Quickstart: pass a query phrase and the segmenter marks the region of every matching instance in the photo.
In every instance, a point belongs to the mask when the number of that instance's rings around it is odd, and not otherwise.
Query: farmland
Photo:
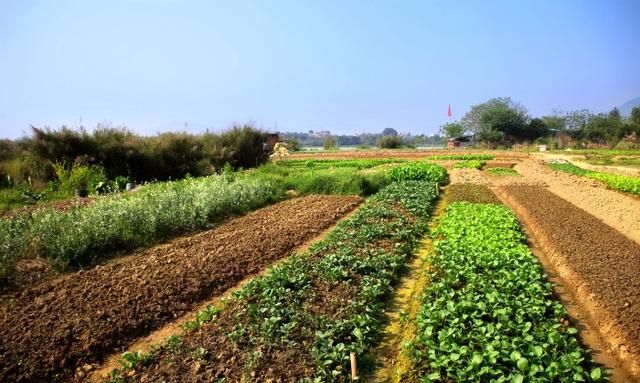
[[[52,206],[6,215],[0,222],[3,293],[0,298],[0,381],[102,382],[351,382],[354,359],[360,381],[385,382],[632,382],[640,380],[640,285],[640,204],[632,188],[637,178],[558,163],[540,155],[503,151],[434,152],[372,150],[293,154],[290,158],[251,169],[150,184],[136,192],[102,196],[89,203],[60,208]],[[29,262],[45,262],[52,269],[42,278],[29,278]]]

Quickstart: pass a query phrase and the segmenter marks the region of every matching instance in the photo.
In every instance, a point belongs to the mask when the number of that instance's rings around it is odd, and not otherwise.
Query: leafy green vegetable
[[[425,162],[411,162],[406,164],[392,168],[389,172],[390,178],[394,181],[419,180],[442,184],[446,181],[447,175],[446,170],[441,166],[433,163]]]
[[[601,369],[592,369],[587,353],[578,343],[574,328],[562,326],[562,320],[566,314],[564,307],[553,298],[551,283],[545,281],[544,272],[525,243],[525,238],[514,215],[503,206],[460,202],[449,206],[441,223],[434,233],[434,252],[430,258],[431,266],[427,271],[430,282],[426,287],[421,298],[421,307],[417,318],[418,334],[406,347],[414,365],[414,370],[423,382],[431,382],[436,372],[442,381],[471,382],[550,382],[607,381]]]
[[[593,179],[603,182],[608,188],[637,195],[640,195],[640,178],[636,177],[599,172],[584,169],[569,163],[552,163],[548,165],[553,169]]]

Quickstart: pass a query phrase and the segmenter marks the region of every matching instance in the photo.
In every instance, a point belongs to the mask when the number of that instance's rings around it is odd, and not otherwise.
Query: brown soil
[[[13,218],[19,215],[27,214],[31,214],[38,210],[53,209],[61,212],[77,207],[86,206],[94,203],[96,199],[95,197],[88,197],[84,198],[78,197],[73,197],[71,198],[57,201],[47,202],[43,202],[33,205],[29,205],[22,207],[5,211],[0,213],[0,219],[8,219]]]
[[[514,166],[528,183],[544,185],[553,193],[595,216],[608,225],[640,244],[640,203],[638,198],[629,196],[622,193],[607,189],[604,185],[597,181],[553,170],[546,166],[544,162],[538,159],[532,158]],[[505,180],[501,182],[518,182],[518,180]]]
[[[530,154],[522,152],[508,152],[492,151],[470,150],[364,150],[360,151],[342,150],[333,152],[300,152],[291,154],[289,159],[380,159],[391,158],[414,159],[427,159],[428,156],[437,155],[462,154],[491,154],[496,156],[496,158],[508,158],[512,159],[523,158],[527,158]]]
[[[288,255],[293,249],[319,233],[356,206],[362,200],[358,197],[310,196],[276,204],[194,236],[178,239],[166,244],[139,251],[135,256],[123,261],[66,276],[20,292],[0,303],[0,381],[66,381],[73,375],[77,367],[100,361],[108,354],[126,345],[133,339],[144,335],[194,308],[197,303],[209,297],[221,294],[247,276],[258,272],[271,263]]]
[[[453,184],[447,187],[447,202],[451,203],[460,201],[464,201],[474,203],[480,203],[501,204],[500,200],[496,196],[487,186],[471,184]]]
[[[12,273],[5,279],[3,279],[0,285],[0,302],[4,300],[9,295],[30,286],[33,286],[47,279],[54,278],[58,273],[54,266],[53,261],[49,259],[39,258],[33,259],[24,259],[18,260]]]
[[[640,380],[640,314],[640,245],[621,234],[592,215],[541,187],[519,185],[521,186],[503,186],[497,190],[514,209],[520,218],[531,228],[532,234],[540,244],[544,247],[552,268],[565,281],[567,287],[607,342],[607,351],[621,360],[634,378]]]
[[[257,277],[266,275],[270,269],[272,267],[286,261],[289,258],[282,258],[261,271],[257,274],[250,275],[223,293],[205,301],[199,303],[198,307],[142,338],[137,339],[127,346],[128,351],[148,353],[154,349],[162,346],[167,338],[173,335],[180,335],[182,332],[182,325],[187,322],[195,320],[198,312],[204,310],[209,306],[216,307],[224,307],[225,303],[232,299],[233,293],[239,291],[247,284]],[[76,373],[77,380],[88,382],[101,382],[108,378],[111,372],[115,369],[121,367],[120,363],[122,351],[110,355],[104,363],[89,372],[82,370]],[[342,222],[348,219],[357,212],[357,209],[345,215],[318,235],[292,250],[292,253],[298,253],[306,251],[313,245],[324,238]]]

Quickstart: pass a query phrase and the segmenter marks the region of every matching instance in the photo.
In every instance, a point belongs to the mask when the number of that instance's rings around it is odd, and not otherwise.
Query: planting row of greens
[[[357,168],[323,169],[291,169],[277,165],[269,164],[258,169],[235,173],[228,170],[219,175],[152,184],[135,193],[105,197],[88,206],[81,206],[62,212],[49,208],[7,219],[0,219],[0,280],[10,275],[16,259],[35,256],[53,259],[59,267],[89,265],[114,252],[150,244],[184,231],[204,228],[214,221],[233,214],[240,214],[272,202],[285,198],[287,190],[295,190],[300,194],[324,194],[371,195],[390,182],[384,172],[361,173]]]
[[[485,164],[485,162],[480,160],[464,160],[459,162],[454,165],[454,168],[464,168],[481,169]]]
[[[279,164],[269,164],[247,172],[246,177],[269,180],[276,183],[285,190],[294,190],[302,194],[332,194],[368,196],[374,194],[381,188],[389,183],[390,181],[385,171],[363,172],[353,164],[354,167],[320,168],[313,168],[291,167]]]
[[[289,167],[299,167],[315,169],[338,168],[346,167],[360,169],[365,169],[391,163],[398,163],[407,161],[402,159],[364,159],[342,160],[316,159],[300,160],[290,160],[283,161],[282,165]]]
[[[544,271],[525,243],[525,238],[514,215],[503,206],[458,202],[450,205],[435,233],[434,252],[430,259],[431,267],[427,271],[430,281],[423,293],[417,321],[418,331],[415,339],[406,346],[414,365],[414,372],[422,382],[558,382],[607,381],[605,374],[601,368],[591,366],[587,352],[579,344],[576,338],[576,329],[565,325],[566,310],[553,297],[551,284],[545,280]]]
[[[495,155],[489,154],[445,154],[441,155],[429,155],[424,159],[431,160],[493,160],[495,157]]]
[[[388,174],[392,181],[411,180],[425,180],[440,184],[444,184],[447,179],[447,175],[446,171],[442,166],[428,162],[411,162],[391,168]]]
[[[0,221],[0,277],[9,272],[14,261],[19,257],[32,256],[51,258],[61,265],[89,265],[108,252],[146,245],[181,231],[207,227],[210,222],[230,214],[239,214],[283,198],[284,194],[276,184],[264,179],[239,179],[235,181],[216,175],[201,178],[153,184],[136,193],[125,196],[106,197],[92,205],[72,209],[62,212],[50,208]]]
[[[353,216],[341,224],[323,240],[304,253],[296,254],[287,261],[272,268],[266,276],[257,278],[245,286],[222,310],[211,308],[199,314],[197,319],[184,327],[194,330],[171,338],[164,346],[145,356],[128,354],[123,366],[127,369],[135,368],[136,374],[132,377],[119,371],[115,372],[113,381],[170,380],[178,373],[183,380],[236,381],[262,381],[271,379],[278,381],[349,382],[349,352],[356,352],[361,362],[378,341],[384,315],[384,303],[392,292],[392,284],[398,278],[414,248],[427,229],[426,221],[437,196],[433,181],[402,181],[392,183],[374,196]],[[228,368],[228,356],[233,354],[234,364],[241,364],[240,372]],[[293,359],[279,358],[278,355],[296,355]],[[145,363],[133,367],[131,359]],[[190,368],[196,362],[202,367],[197,370]]]
[[[619,191],[640,195],[640,178],[631,176],[620,175],[594,171],[584,169],[569,163],[550,163],[549,165],[552,169],[593,179],[603,182],[608,188]]]

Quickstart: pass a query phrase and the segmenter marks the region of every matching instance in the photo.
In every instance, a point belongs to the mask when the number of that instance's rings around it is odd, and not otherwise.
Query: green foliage
[[[434,254],[430,258],[431,267],[426,270],[430,281],[424,290],[417,319],[418,331],[416,338],[406,346],[414,365],[414,371],[423,382],[444,381],[469,382],[518,382],[529,381],[552,382],[607,381],[601,368],[592,368],[587,353],[577,341],[574,328],[563,326],[562,321],[566,314],[563,306],[554,299],[552,285],[546,281],[544,271],[528,248],[515,216],[503,206],[460,202],[449,206],[444,217],[435,232]]]
[[[403,146],[403,142],[402,138],[396,135],[383,135],[378,141],[378,147],[382,149],[397,149],[402,147]]]
[[[631,176],[620,175],[593,171],[584,169],[569,163],[552,163],[548,165],[553,169],[597,180],[602,182],[609,188],[615,190],[633,194],[640,195],[640,178]]]
[[[439,165],[427,162],[411,162],[392,168],[389,172],[389,176],[393,181],[420,180],[443,184],[446,181],[447,175],[445,168]]]
[[[442,155],[431,155],[427,156],[427,160],[441,161],[450,160],[493,160],[495,157],[495,155],[489,154],[446,154]]]
[[[449,138],[453,138],[462,136],[465,134],[466,130],[462,123],[456,121],[447,123],[446,123],[440,127],[440,131],[445,137]]]
[[[73,194],[77,190],[99,194],[107,192],[111,188],[107,185],[108,180],[104,170],[101,166],[94,165],[92,166],[78,164],[74,164],[69,168],[62,164],[52,164],[61,190],[69,194]]]
[[[332,160],[311,159],[307,160],[288,160],[281,165],[290,168],[324,169],[335,168],[345,168],[366,169],[386,164],[406,162],[406,160],[398,159],[375,159],[353,160]]]
[[[496,167],[494,168],[490,168],[485,171],[489,174],[497,176],[519,176],[519,174],[516,170],[511,168]]]
[[[466,160],[458,162],[454,166],[454,168],[465,168],[480,169],[485,165],[485,161],[475,160]]]
[[[248,177],[274,181],[284,190],[294,190],[302,194],[346,194],[366,196],[371,195],[390,182],[385,172],[364,172],[359,169],[375,165],[364,162],[350,161],[325,162],[321,161],[286,161],[281,164],[267,164],[251,172]]]
[[[154,184],[146,187],[134,194],[123,196],[117,195],[106,197],[89,206],[74,208],[63,212],[47,209],[35,212],[32,216],[0,221],[1,225],[12,225],[14,221],[21,223],[2,231],[4,238],[0,256],[5,270],[13,259],[29,254],[55,259],[60,265],[87,265],[116,250],[127,249],[149,244],[172,235],[180,231],[204,228],[211,222],[230,214],[242,213],[284,197],[283,190],[273,182],[261,179],[245,179],[229,182],[222,176],[215,176]],[[17,246],[21,242],[26,243],[28,247]]]
[[[325,139],[323,145],[324,150],[333,150],[337,149],[337,143],[335,139],[330,137]]]
[[[249,377],[255,362],[262,350],[276,347],[280,350],[290,348],[296,352],[310,352],[315,364],[314,376],[307,377],[310,381],[327,382],[349,382],[349,352],[353,351],[362,357],[375,346],[384,323],[384,303],[392,292],[391,286],[398,278],[414,248],[427,229],[426,220],[437,197],[433,183],[421,181],[406,181],[391,184],[366,201],[364,206],[327,236],[304,253],[299,253],[271,268],[267,274],[251,281],[235,294],[225,310],[234,320],[235,324],[226,335],[245,356],[247,362],[243,368]],[[349,294],[340,296],[340,300],[320,300],[327,291],[343,288]],[[178,350],[179,355],[173,357],[193,359],[188,350]]]

